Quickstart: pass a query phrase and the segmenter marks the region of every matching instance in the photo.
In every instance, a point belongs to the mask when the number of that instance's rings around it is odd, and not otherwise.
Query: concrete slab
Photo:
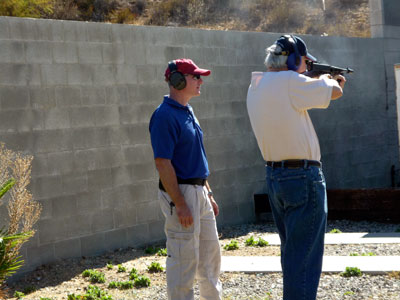
[[[389,244],[400,243],[400,233],[395,232],[389,233],[372,233],[363,232],[359,233],[327,233],[325,236],[325,244],[329,245],[340,244]],[[264,239],[271,245],[280,245],[280,240],[278,234],[272,234],[261,237]]]
[[[322,272],[327,273],[339,273],[345,271],[346,267],[358,267],[362,272],[372,274],[380,274],[395,271],[400,271],[400,256],[325,256],[323,262]],[[222,256],[221,272],[234,272],[257,273],[264,273],[281,272],[280,256]]]

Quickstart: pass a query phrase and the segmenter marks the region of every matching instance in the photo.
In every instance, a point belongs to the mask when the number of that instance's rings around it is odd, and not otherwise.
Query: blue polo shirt
[[[154,155],[154,158],[164,158],[170,160],[175,170],[177,177],[184,179],[193,178],[207,178],[209,174],[208,164],[203,142],[203,133],[190,105],[184,106],[167,96],[165,96],[162,104],[156,109],[151,118],[149,127]]]

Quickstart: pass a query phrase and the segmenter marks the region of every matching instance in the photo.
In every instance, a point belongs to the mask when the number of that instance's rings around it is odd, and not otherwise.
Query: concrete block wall
[[[42,217],[37,226],[38,232],[23,249],[26,270],[61,258],[93,255],[121,247],[138,246],[164,239],[163,220],[157,201],[157,173],[154,166],[148,131],[149,118],[168,90],[163,78],[163,73],[169,60],[180,57],[190,57],[199,65],[212,70],[212,74],[205,79],[201,96],[191,101],[205,134],[205,145],[211,170],[210,183],[222,210],[218,220],[219,225],[236,224],[254,220],[253,194],[264,192],[264,166],[248,119],[245,102],[251,71],[263,71],[264,49],[275,41],[280,34],[245,32],[228,32],[165,27],[148,27],[63,21],[24,19],[0,17],[0,139],[10,148],[34,155],[33,174],[31,188],[35,198],[43,205]],[[304,36],[311,52],[321,59],[336,65],[353,67],[357,72],[350,76],[345,97],[331,105],[330,109],[311,112],[320,138],[328,186],[332,188],[372,187],[387,187],[390,183],[385,170],[398,156],[397,143],[391,145],[390,128],[396,127],[388,117],[384,95],[386,89],[383,44],[370,39]],[[0,208],[0,216],[7,216],[4,204]],[[382,147],[389,147],[389,154],[382,156]]]

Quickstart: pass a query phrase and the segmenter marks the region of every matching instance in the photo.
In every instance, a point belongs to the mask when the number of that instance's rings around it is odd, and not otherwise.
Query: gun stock
[[[307,70],[308,71],[303,74],[310,77],[318,77],[323,74],[329,74],[333,76],[338,75],[342,75],[346,73],[352,73],[355,71],[353,70],[354,69],[337,67],[326,64],[322,64],[313,62],[308,62],[307,65]]]

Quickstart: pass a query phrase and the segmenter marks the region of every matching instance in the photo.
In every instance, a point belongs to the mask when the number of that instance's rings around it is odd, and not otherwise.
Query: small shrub
[[[118,271],[119,273],[124,272],[128,271],[126,269],[126,267],[125,267],[120,264],[118,266]]]
[[[131,281],[123,281],[125,282],[120,282],[118,288],[121,289],[132,289],[133,287],[133,282]]]
[[[79,298],[79,296],[77,299],[92,300],[113,300],[112,297],[107,294],[108,293],[104,291],[98,287],[97,286],[89,285],[86,290],[86,294],[84,296]]]
[[[362,253],[361,256],[376,256],[376,254],[372,252],[367,252],[369,253]],[[360,256],[360,254],[356,253],[350,253],[350,256]]]
[[[152,262],[150,266],[148,266],[148,271],[152,273],[163,272],[164,270],[164,268],[159,264],[161,263],[156,262]]]
[[[248,246],[254,246],[256,245],[256,241],[255,241],[253,236],[249,237],[251,238],[246,239],[245,243],[247,247]]]
[[[20,299],[24,297],[25,295],[23,292],[15,291],[14,296],[15,298]]]
[[[132,269],[129,274],[129,278],[130,280],[134,280],[138,278],[138,273],[137,269],[133,268]]]
[[[87,277],[89,277],[90,282],[93,283],[104,283],[105,281],[105,279],[104,274],[98,271],[92,269],[88,269],[83,271],[82,276],[86,278]]]
[[[145,276],[140,276],[134,280],[134,286],[137,288],[146,287],[150,286],[150,282],[151,283],[149,278]]]
[[[355,293],[351,291],[347,291],[343,294],[344,296],[349,295],[354,295]]]
[[[157,247],[149,246],[151,247],[147,247],[145,250],[145,253],[148,254],[152,254],[152,255],[157,253],[160,249],[161,248]]]
[[[113,289],[118,288],[119,284],[118,282],[113,281],[109,283],[108,287],[109,289]]]
[[[107,264],[107,266],[106,266],[108,270],[112,270],[113,269],[113,265],[111,264]]]
[[[240,249],[239,248],[238,241],[234,240],[233,239],[230,243],[224,246],[224,249],[229,251],[234,250]]]
[[[344,277],[358,277],[362,275],[361,270],[359,268],[355,267],[346,267],[345,272],[341,273],[340,275]]]
[[[161,248],[163,249],[158,250],[157,255],[160,256],[167,256],[167,249],[165,248]]]
[[[338,229],[335,228],[333,229],[328,233],[342,233],[342,231]]]

